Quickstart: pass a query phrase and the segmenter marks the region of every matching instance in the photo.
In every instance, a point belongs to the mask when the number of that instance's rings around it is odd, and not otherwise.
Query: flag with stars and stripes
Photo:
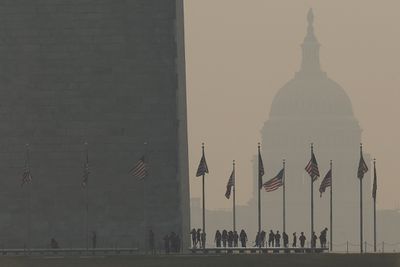
[[[140,180],[144,179],[147,175],[148,174],[146,165],[144,155],[129,172],[131,175],[139,179]]]
[[[377,176],[375,162],[374,163],[374,178],[373,182],[372,195],[373,199],[376,200],[377,192]]]
[[[23,185],[26,184],[30,184],[32,181],[32,176],[29,168],[27,167],[26,167],[22,175],[21,187],[25,186]]]
[[[263,177],[265,173],[263,163],[262,157],[260,152],[259,150],[258,157],[258,176],[259,190],[261,190],[263,186],[262,177]]]
[[[276,190],[280,187],[283,186],[284,182],[285,169],[283,168],[276,176],[265,183],[264,182],[263,186],[266,192],[271,192]]]
[[[314,152],[312,150],[311,154],[311,158],[308,164],[306,165],[305,169],[306,171],[310,176],[313,182],[317,180],[320,176],[319,172],[318,165]]]
[[[89,174],[90,174],[89,165],[88,154],[86,157],[86,161],[84,165],[83,172],[83,179],[82,184],[81,184],[84,189],[88,184]]]
[[[359,179],[363,179],[365,173],[368,172],[368,168],[365,162],[363,157],[362,150],[360,150],[360,159],[358,169],[357,176]]]
[[[235,170],[233,169],[227,184],[226,187],[226,191],[225,196],[228,200],[229,199],[231,194],[232,188],[233,187],[235,186]]]
[[[332,169],[330,169],[326,174],[324,178],[321,183],[319,190],[320,194],[320,197],[322,197],[322,193],[324,193],[326,189],[332,185]]]
[[[201,159],[197,170],[196,177],[202,176],[209,173],[208,167],[207,165],[205,155],[203,150],[202,158]]]

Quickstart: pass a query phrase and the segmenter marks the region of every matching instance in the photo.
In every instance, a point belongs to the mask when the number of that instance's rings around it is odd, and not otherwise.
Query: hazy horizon
[[[207,178],[207,209],[230,208],[231,203],[224,198],[225,185],[230,174],[233,158],[237,163],[237,204],[245,204],[250,198],[253,190],[251,157],[257,152],[257,144],[261,139],[260,130],[269,116],[270,107],[276,92],[298,72],[301,60],[300,45],[303,41],[307,26],[306,15],[309,8],[313,7],[315,16],[315,31],[321,46],[321,66],[328,76],[340,84],[351,98],[354,113],[363,131],[362,137],[366,152],[377,159],[378,184],[378,209],[396,208],[399,204],[397,189],[400,183],[396,178],[396,152],[400,150],[400,141],[396,138],[400,133],[400,128],[393,123],[400,109],[396,102],[399,97],[400,71],[397,65],[400,60],[400,29],[394,25],[399,25],[400,18],[395,10],[400,10],[400,2],[388,0],[385,5],[376,1],[338,1],[322,2],[318,1],[214,0],[185,0],[185,10],[189,151],[191,197],[200,197],[201,187],[200,179],[196,179],[194,175],[200,158],[201,142],[206,142],[206,154],[210,172]],[[274,176],[276,171],[266,169],[266,177]]]

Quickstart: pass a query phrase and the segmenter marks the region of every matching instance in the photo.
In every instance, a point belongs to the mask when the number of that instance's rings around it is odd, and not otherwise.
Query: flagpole
[[[144,241],[143,239],[144,245],[144,250],[146,254],[147,254],[149,247],[148,241],[147,222],[147,215],[146,208],[147,210],[146,191],[146,183],[147,177],[143,179],[142,178],[143,186],[143,226],[144,232],[143,230]],[[144,146],[144,153],[143,160],[144,164],[145,164],[147,157],[147,146],[148,144],[146,140],[143,144]]]
[[[235,233],[236,229],[236,199],[235,194],[236,184],[235,167],[235,160],[233,160],[233,170],[234,176],[233,193],[233,230]]]
[[[362,179],[360,179],[360,253],[363,253],[363,212],[362,195]]]
[[[286,174],[285,167],[286,163],[284,158],[283,160],[283,168],[284,172],[283,181],[283,232],[287,233],[286,232],[286,195],[285,197],[286,191]]]
[[[260,162],[258,161],[259,166],[258,167],[258,181],[257,185],[258,193],[258,234],[262,233],[261,232],[261,198],[260,193],[261,189],[260,186],[260,182],[262,178],[260,174]],[[258,143],[258,154],[259,158],[261,154],[260,151],[260,143]],[[259,246],[261,246],[261,242],[259,242]]]
[[[144,250],[147,255],[148,249],[148,244],[147,239],[148,235],[147,230],[147,221],[146,204],[146,179],[142,179],[143,187],[143,235],[144,239],[143,240],[144,246]]]
[[[359,177],[360,183],[360,253],[363,253],[363,213],[362,192],[362,182],[363,178],[361,177]],[[360,144],[360,154],[362,158],[362,144]]]
[[[312,176],[310,180],[311,182],[311,186],[310,190],[311,196],[311,231],[310,235],[311,235],[310,241],[312,242],[314,230],[314,205],[313,188],[313,178]],[[313,143],[311,143],[311,158],[313,154]]]
[[[333,194],[332,196],[333,191],[332,189],[333,185],[333,181],[332,164],[332,159],[330,162],[331,178],[330,195],[330,251],[332,251],[333,247],[333,212]]]
[[[205,174],[203,171],[202,178],[202,226],[203,232],[205,235],[206,231],[205,216]],[[204,158],[204,143],[202,143],[202,155]],[[203,249],[205,249],[205,244],[203,244]]]
[[[86,167],[85,165],[86,170],[85,171],[87,176],[86,181],[85,191],[86,211],[86,230],[85,228],[86,234],[86,250],[90,249],[89,248],[89,177],[89,173],[87,169],[88,167],[89,160],[88,143],[86,142],[84,143],[85,147],[86,161]]]
[[[27,221],[28,225],[27,230],[27,246],[28,252],[30,252],[31,246],[31,186],[32,188],[31,182],[28,182],[28,216]],[[30,153],[29,144],[26,144],[26,167],[29,172],[30,172]]]
[[[376,235],[377,237],[376,228],[376,185],[377,181],[376,180],[376,159],[374,159],[374,187],[375,192],[373,198],[373,208],[374,230],[374,252],[376,252],[376,240],[377,242]]]

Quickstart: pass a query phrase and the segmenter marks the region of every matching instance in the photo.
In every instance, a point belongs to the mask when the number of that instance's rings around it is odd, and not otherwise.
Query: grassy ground
[[[304,254],[298,255],[294,254],[288,255],[269,255],[214,255],[204,256],[200,255],[196,256],[191,255],[159,256],[113,256],[88,258],[70,257],[61,258],[51,257],[0,257],[0,267],[102,267],[201,267],[256,267],[260,266],[265,267],[340,267],[400,267],[400,254],[367,254],[363,255],[351,254]]]

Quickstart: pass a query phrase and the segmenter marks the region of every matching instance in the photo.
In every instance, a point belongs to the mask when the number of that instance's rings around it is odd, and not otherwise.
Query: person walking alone
[[[198,243],[200,248],[201,246],[201,230],[199,227],[196,233],[196,243],[195,248],[197,245]]]
[[[320,239],[320,242],[321,248],[326,248],[327,238],[327,233],[328,229],[326,228],[322,231],[321,231],[319,239]]]
[[[197,244],[197,233],[195,228],[193,228],[190,233],[192,241],[192,247],[195,248],[196,248]]]
[[[318,238],[315,233],[315,232],[312,233],[311,248],[315,248],[316,247],[316,243],[318,239]]]
[[[299,238],[301,248],[304,248],[305,244],[306,238],[303,231],[302,233],[301,231],[301,234]]]
[[[206,233],[203,231],[201,234],[201,248],[203,248],[203,250],[206,246]]]
[[[292,247],[295,247],[293,248],[297,247],[297,239],[296,232],[294,232],[293,235],[293,240]]]
[[[283,232],[282,234],[283,244],[286,249],[288,246],[289,240],[289,236],[285,233],[287,232]]]

